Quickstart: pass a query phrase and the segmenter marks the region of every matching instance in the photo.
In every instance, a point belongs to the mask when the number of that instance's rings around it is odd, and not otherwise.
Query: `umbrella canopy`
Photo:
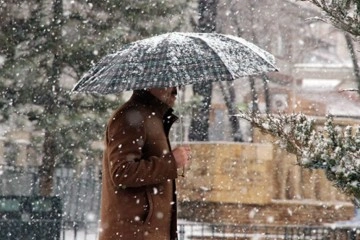
[[[90,92],[104,94],[118,93],[123,91],[159,87],[171,87],[203,82],[226,81],[234,80],[240,77],[259,74],[270,71],[276,71],[275,63],[275,59],[272,55],[253,44],[241,38],[233,36],[214,33],[194,33],[174,32],[164,34],[141,40],[128,44],[115,53],[109,54],[104,57],[86,73],[74,87],[72,91],[81,92]]]

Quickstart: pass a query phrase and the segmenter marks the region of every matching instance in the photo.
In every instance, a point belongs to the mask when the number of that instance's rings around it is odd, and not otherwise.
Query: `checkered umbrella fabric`
[[[103,94],[115,94],[124,91],[151,88],[171,87],[196,83],[234,80],[241,77],[259,74],[270,71],[277,71],[274,57],[269,53],[265,51],[253,44],[241,38],[233,36],[214,33],[194,33],[172,32],[137,41],[126,45],[121,49],[115,53],[109,54],[104,57],[86,73],[74,87],[72,91],[79,92],[89,92]]]

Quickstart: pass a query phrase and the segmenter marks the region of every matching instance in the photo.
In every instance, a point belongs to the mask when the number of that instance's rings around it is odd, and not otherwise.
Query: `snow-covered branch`
[[[257,114],[240,112],[239,117],[247,120],[254,126],[258,128],[262,131],[270,134],[279,140],[275,142],[289,152],[296,155],[298,164],[303,167],[314,169],[323,169],[328,179],[334,183],[334,186],[350,196],[354,197],[355,203],[359,206],[360,200],[360,126],[355,129],[351,126],[338,126],[334,125],[332,116],[327,116],[325,123],[323,125],[316,123],[314,119],[308,117],[301,113],[288,115],[282,114]]]
[[[346,0],[348,1],[340,0],[331,0],[333,1],[325,0],[298,0],[301,1],[309,2],[323,10],[326,15],[333,24],[334,26],[339,28],[351,34],[356,37],[356,36],[360,36],[360,2],[356,0]]]

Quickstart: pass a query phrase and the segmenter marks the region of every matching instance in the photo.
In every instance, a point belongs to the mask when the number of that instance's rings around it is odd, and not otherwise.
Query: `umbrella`
[[[196,83],[220,81],[230,81],[244,76],[255,75],[270,71],[277,71],[274,58],[271,54],[251,43],[241,38],[229,35],[225,35],[216,33],[198,33],[172,32],[137,41],[126,45],[114,53],[109,54],[104,57],[86,73],[74,87],[72,91],[79,92],[88,92],[104,94],[112,94],[124,91],[149,88],[154,88],[171,87]]]

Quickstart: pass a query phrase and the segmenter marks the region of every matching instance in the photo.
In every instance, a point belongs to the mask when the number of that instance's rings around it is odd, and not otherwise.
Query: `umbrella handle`
[[[185,166],[182,167],[182,172],[181,177],[185,177]]]
[[[183,166],[180,174],[180,170],[178,170],[178,174],[177,172],[178,177],[185,177],[185,166]]]

